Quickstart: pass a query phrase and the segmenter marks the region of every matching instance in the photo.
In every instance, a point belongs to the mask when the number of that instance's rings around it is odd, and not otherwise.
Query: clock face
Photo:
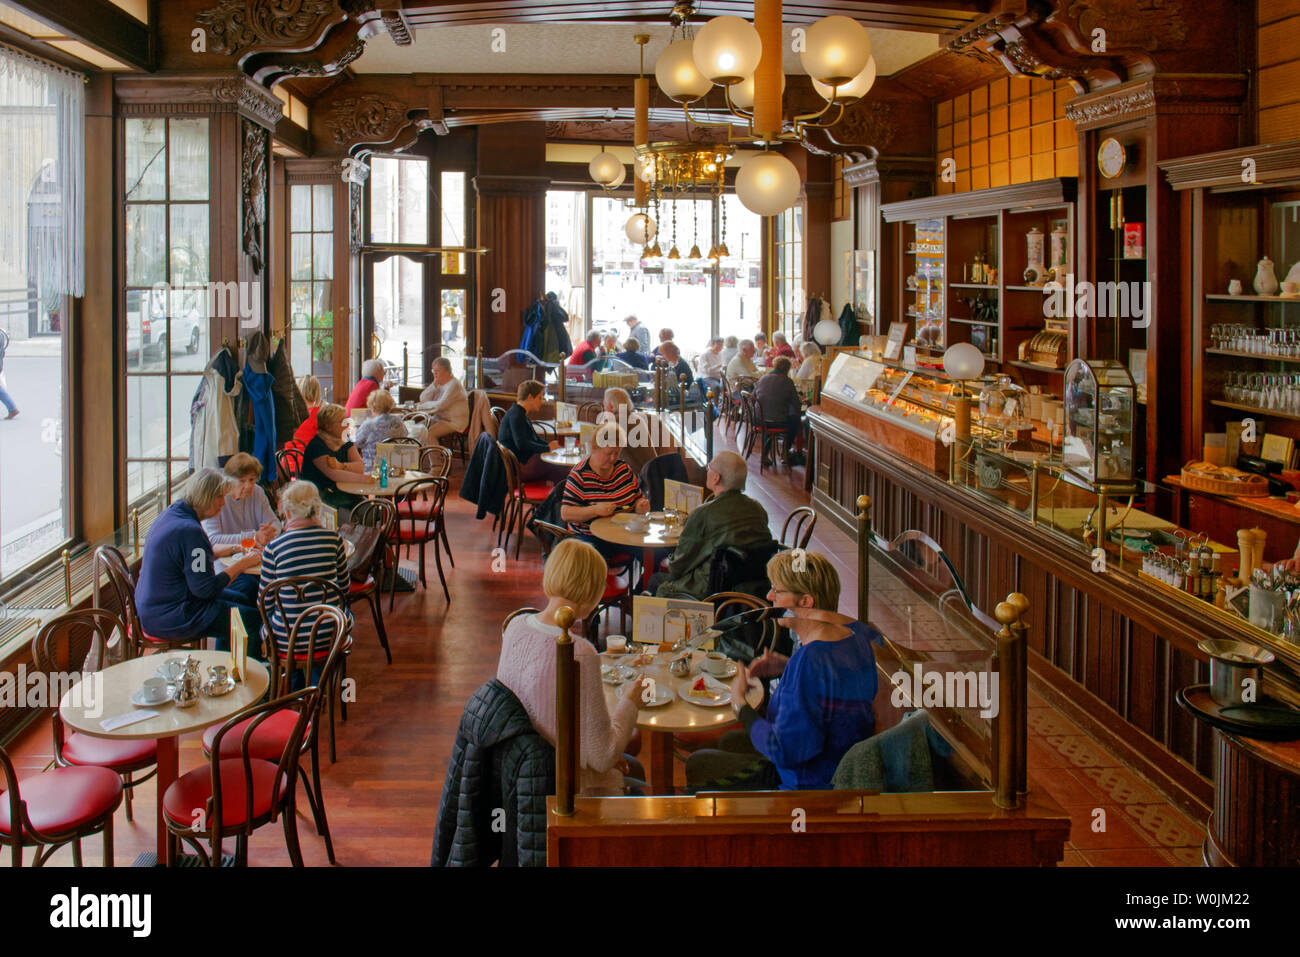
[[[1108,138],[1101,143],[1098,151],[1097,160],[1099,170],[1104,177],[1111,179],[1118,177],[1123,171],[1127,159],[1126,152],[1122,144],[1114,138]]]

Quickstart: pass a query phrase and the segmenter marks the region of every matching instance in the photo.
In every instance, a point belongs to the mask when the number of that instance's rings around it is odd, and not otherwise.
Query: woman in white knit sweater
[[[554,745],[557,732],[555,658],[555,642],[561,631],[554,621],[557,610],[568,605],[580,621],[593,612],[606,586],[607,565],[597,550],[587,543],[572,539],[560,542],[544,563],[543,588],[549,602],[540,613],[516,616],[505,629],[497,676],[521,701],[536,731]],[[578,664],[580,696],[580,786],[584,794],[624,794],[624,750],[635,731],[640,693],[644,681],[628,682],[612,716],[607,709],[600,672],[601,659],[590,641],[574,636],[574,656]]]

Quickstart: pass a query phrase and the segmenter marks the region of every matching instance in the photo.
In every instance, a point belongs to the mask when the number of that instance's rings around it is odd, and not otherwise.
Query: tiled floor
[[[475,521],[472,506],[453,495],[449,500],[449,527],[457,564],[447,572],[453,600],[448,607],[438,587],[398,597],[394,613],[386,617],[395,662],[386,665],[367,612],[358,608],[357,642],[348,670],[357,682],[357,701],[350,709],[350,721],[338,725],[338,763],[322,767],[325,797],[339,862],[344,865],[427,865],[446,766],[464,703],[476,687],[496,673],[499,622],[509,610],[540,601],[540,554],[535,542],[526,538],[519,562],[510,559],[505,575],[493,560],[489,522]],[[1029,774],[1031,787],[1049,792],[1070,814],[1074,824],[1063,863],[1069,866],[1133,866],[1198,865],[1202,826],[1174,809],[1148,782],[1030,691]],[[954,661],[984,658],[886,571],[873,564],[871,617],[891,639]],[[752,473],[748,491],[766,507],[776,534],[787,512],[808,500],[802,489],[803,471],[769,470],[761,477]],[[135,824],[127,825],[120,810],[116,819],[115,861],[122,866],[153,846],[155,789],[151,780],[137,790]],[[856,612],[857,544],[822,518],[809,547],[827,554],[845,583],[840,607],[847,613]],[[50,761],[51,725],[41,720],[9,746],[20,773],[36,773]],[[277,826],[260,832],[250,844],[250,862],[269,866],[288,862]],[[322,844],[305,816],[298,821],[304,856],[309,865],[326,863]],[[181,772],[199,767],[203,759],[193,736],[181,743]],[[101,860],[99,839],[85,842],[86,864]],[[66,847],[51,860],[54,865],[71,863]]]

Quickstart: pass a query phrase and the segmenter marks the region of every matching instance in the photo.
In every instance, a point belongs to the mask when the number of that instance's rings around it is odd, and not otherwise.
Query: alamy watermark
[[[1106,282],[1076,281],[1073,273],[1068,273],[1063,283],[1055,280],[1044,286],[1044,315],[1049,318],[1115,318],[1132,319],[1135,329],[1144,329],[1150,324],[1151,286],[1150,281]]]
[[[915,707],[932,708],[961,708],[980,707],[979,715],[983,718],[996,718],[999,709],[998,698],[999,676],[997,672],[983,671],[923,672],[920,663],[914,665],[911,673],[899,670],[890,677],[894,687],[890,703],[897,708]]]
[[[183,303],[190,306],[192,311],[201,315],[197,303],[204,303],[206,307],[204,318],[237,318],[240,330],[261,328],[262,318],[262,285],[260,281],[239,281],[174,284],[159,281],[151,287],[152,302],[156,304],[173,303],[169,311],[164,305],[154,307],[155,314],[165,314],[170,311],[176,319],[177,304]]]
[[[16,672],[0,672],[0,708],[33,708],[37,709],[58,708],[63,698],[71,692],[69,706],[83,710],[85,717],[98,718],[103,714],[103,673],[60,672],[28,671],[25,663],[19,663]]]

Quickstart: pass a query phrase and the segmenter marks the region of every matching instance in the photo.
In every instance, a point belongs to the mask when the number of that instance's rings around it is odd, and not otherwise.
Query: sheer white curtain
[[[83,77],[0,45],[0,187],[0,271],[12,282],[33,283],[44,297],[53,294],[80,296],[84,293],[84,129],[85,98]]]
[[[571,194],[573,230],[570,236],[569,255],[569,281],[571,289],[566,307],[570,317],[570,330],[585,329],[582,318],[585,311],[585,288],[589,269],[587,243],[587,198],[585,192],[574,190]]]

